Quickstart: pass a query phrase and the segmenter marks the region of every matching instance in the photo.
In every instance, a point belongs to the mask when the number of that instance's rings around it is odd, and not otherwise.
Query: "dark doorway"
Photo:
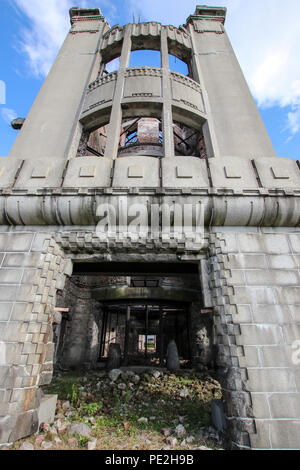
[[[176,302],[162,302],[147,300],[140,301],[116,302],[106,303],[104,310],[104,320],[102,324],[102,328],[100,350],[100,361],[107,359],[109,344],[114,343],[120,344],[122,353],[123,365],[157,365],[164,366],[168,343],[173,339],[176,341],[179,354],[182,364],[188,363],[191,359],[190,322],[189,304]]]

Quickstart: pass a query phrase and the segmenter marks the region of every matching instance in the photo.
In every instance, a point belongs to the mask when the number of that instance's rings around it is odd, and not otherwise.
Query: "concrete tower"
[[[71,29],[44,84],[23,125],[8,157],[0,159],[0,443],[10,443],[36,431],[45,399],[40,387],[51,382],[54,362],[70,367],[92,367],[100,359],[105,359],[110,342],[120,343],[123,363],[128,364],[141,348],[147,357],[147,336],[150,335],[163,365],[168,340],[175,338],[181,356],[192,362],[195,367],[215,366],[222,384],[227,427],[227,440],[229,448],[286,449],[299,447],[300,413],[300,375],[298,350],[300,337],[300,245],[299,222],[300,171],[296,161],[277,157],[224,29],[226,8],[199,6],[180,28],[152,22],[110,27],[99,10],[70,9]],[[131,50],[160,50],[161,67],[129,67]],[[169,54],[185,62],[189,73],[185,75],[169,70]],[[109,73],[111,61],[120,57],[118,70]],[[62,315],[58,307],[66,307],[70,311]]]

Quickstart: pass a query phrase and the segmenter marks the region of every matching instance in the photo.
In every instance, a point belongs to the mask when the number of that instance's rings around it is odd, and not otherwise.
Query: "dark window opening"
[[[93,156],[98,157],[103,157],[105,152],[107,137],[108,126],[106,125],[91,132],[89,131],[84,131],[81,138],[77,154],[77,157]]]
[[[136,155],[151,156],[160,157],[163,153],[162,144],[163,146],[163,136],[161,119],[147,117],[142,117],[140,118],[135,118],[123,120],[120,134],[119,151],[118,156],[128,156],[133,153]]]
[[[174,143],[176,156],[194,156],[203,159],[207,158],[207,154],[205,142],[203,134],[201,131],[194,129],[177,122],[174,122],[173,125]]]

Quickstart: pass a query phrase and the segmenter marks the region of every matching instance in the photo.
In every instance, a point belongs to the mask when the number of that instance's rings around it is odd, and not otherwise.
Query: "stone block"
[[[44,259],[45,256],[38,253],[22,253],[24,254],[16,253],[7,253],[3,262],[3,267],[7,267],[11,268],[16,267],[29,268],[40,267],[43,265]]]
[[[263,367],[293,367],[292,360],[292,356],[293,352],[291,347],[283,345],[275,345],[271,346],[269,345],[260,347],[260,355],[261,363]]]
[[[249,346],[245,345],[243,348],[244,354],[243,356],[239,357],[239,366],[243,368],[252,367],[259,367],[260,365],[259,350],[256,346]]]
[[[266,324],[258,325],[249,325],[241,324],[240,327],[241,331],[241,335],[237,337],[237,345],[267,345],[278,344],[282,343],[282,336],[280,327],[276,325],[264,325]]]
[[[259,159],[254,160],[257,171],[262,184],[264,188],[272,189],[285,188],[295,189],[299,189],[300,185],[300,174],[299,169],[295,160],[290,159],[286,158],[263,158]]]
[[[8,320],[9,320],[11,314],[13,303],[0,303],[0,322],[5,322]],[[4,326],[2,325],[0,325],[0,328]]]
[[[31,311],[32,307],[31,304],[25,303],[15,303],[13,306],[11,316],[11,320],[14,321],[31,321],[32,317],[32,313]]]
[[[286,343],[289,345],[293,344],[296,341],[300,341],[300,323],[298,324],[289,324],[283,325],[283,332]]]
[[[19,284],[21,281],[23,273],[23,269],[11,269],[3,268],[4,267],[0,268],[0,284]]]
[[[157,187],[160,185],[159,180],[159,162],[157,158],[140,156],[139,157],[124,157],[116,160],[116,163],[113,181],[113,187]],[[129,177],[128,170],[130,166],[139,166],[143,169],[144,173],[144,177]]]
[[[289,311],[291,316],[293,320],[294,321],[298,323],[300,322],[300,305],[288,305]]]
[[[258,255],[254,254],[228,254],[228,261],[226,261],[226,266],[230,269],[262,269],[267,268],[266,256],[262,254]]]
[[[209,188],[209,182],[207,173],[206,162],[193,157],[177,157],[174,159],[162,159],[162,183],[163,187],[180,188],[186,187],[191,188]]]
[[[296,271],[278,270],[272,269],[274,270],[247,270],[245,274],[246,274],[246,280],[248,285],[259,286],[265,286],[270,285],[268,286],[279,285],[299,285],[300,281],[298,273]]]
[[[23,233],[16,232],[12,233],[0,233],[0,251],[7,252],[20,252],[29,251],[33,238],[33,234],[29,233]]]
[[[213,187],[242,191],[240,190],[258,189],[258,185],[253,167],[250,160],[234,157],[227,157],[220,159],[208,159],[212,180]]]
[[[10,442],[14,442],[37,432],[38,428],[38,416],[37,411],[33,410],[34,411],[30,411],[23,413],[19,414],[16,418],[16,423],[10,436]]]
[[[8,188],[12,186],[13,186],[16,174],[21,165],[22,161],[23,160],[1,157],[0,162],[0,188]]]
[[[255,420],[256,434],[251,434],[250,436],[251,446],[252,450],[258,450],[269,449],[271,448],[270,433],[270,425],[269,421],[261,420],[257,419],[259,420]]]
[[[289,237],[292,249],[292,252],[296,254],[300,254],[300,238],[299,234],[290,234]]]
[[[272,449],[284,450],[285,449],[290,450],[295,449],[299,450],[299,442],[300,424],[300,420],[275,420],[270,422],[270,436]]]
[[[251,393],[251,398],[252,404],[253,414],[256,419],[264,419],[271,418],[269,405],[268,402],[267,395],[262,393]]]
[[[268,263],[270,268],[273,269],[282,269],[280,270],[288,269],[292,270],[298,268],[300,264],[300,259],[298,264],[295,256],[291,255],[268,255]]]
[[[15,188],[22,189],[22,188],[27,189],[48,188],[51,187],[53,188],[61,186],[63,173],[65,166],[66,162],[64,159],[50,158],[45,158],[41,160],[26,160],[24,164],[17,180],[15,184]]]
[[[274,287],[274,291],[276,292],[277,297],[280,304],[293,305],[300,305],[300,286],[296,287],[291,286],[287,287]]]
[[[86,156],[73,159],[70,160],[64,180],[63,187],[68,188],[79,188],[102,187],[106,187],[110,186],[110,180],[112,164],[112,160],[105,158],[98,158]]]
[[[291,250],[288,241],[288,236],[281,234],[266,234],[262,235],[249,233],[245,234],[243,233],[238,234],[239,245],[241,252],[246,253],[253,253],[278,254],[290,254]]]
[[[238,305],[237,308],[237,313],[232,314],[233,316],[233,321],[236,323],[252,323],[252,311],[250,305]]]
[[[281,393],[279,394],[274,394],[270,395],[269,399],[269,403],[271,412],[271,417],[278,419],[300,419],[300,393]]]
[[[247,372],[248,374],[247,389],[251,392],[265,392],[269,393],[276,392],[296,392],[296,385],[294,375],[290,370],[283,368],[248,368]]]
[[[38,409],[38,415],[39,427],[41,423],[53,424],[52,423],[54,422],[57,400],[57,395],[46,395],[42,397],[40,405]]]
[[[274,296],[273,288],[269,287],[252,287],[234,286],[234,296],[230,299],[231,303],[242,304],[254,304],[252,305],[261,304],[276,304],[275,294]]]
[[[283,323],[287,323],[293,320],[293,319],[288,306],[282,305],[271,305],[259,304],[254,306],[253,307],[253,319],[255,323],[263,323],[267,324],[272,323],[280,324]]]

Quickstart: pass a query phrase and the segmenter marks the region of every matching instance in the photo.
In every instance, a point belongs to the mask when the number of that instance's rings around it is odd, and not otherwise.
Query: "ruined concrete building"
[[[287,449],[299,447],[300,419],[300,371],[299,367],[300,311],[300,245],[299,222],[300,171],[295,160],[277,158],[224,29],[226,8],[199,6],[180,28],[153,22],[110,27],[98,9],[70,9],[71,29],[46,80],[21,129],[8,157],[0,160],[0,443],[9,443],[36,431],[44,398],[40,387],[51,382],[54,365],[64,368],[92,368],[107,358],[109,344],[120,344],[123,364],[164,364],[168,342],[175,339],[182,363],[196,367],[214,367],[222,383],[229,446],[233,449]],[[129,67],[131,51],[152,50],[160,52],[161,67]],[[170,55],[186,64],[186,75],[170,70]],[[112,61],[118,58],[118,70],[110,72]]]

